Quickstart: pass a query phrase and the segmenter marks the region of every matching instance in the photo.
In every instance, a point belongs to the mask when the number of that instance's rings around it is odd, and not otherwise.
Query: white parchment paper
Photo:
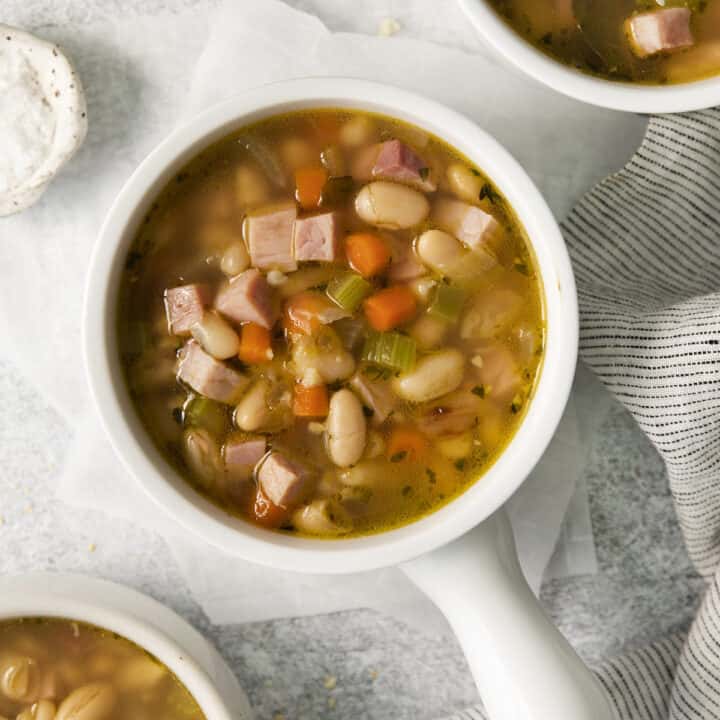
[[[95,508],[153,528],[165,536],[195,596],[214,622],[236,622],[364,607],[386,611],[427,630],[445,630],[439,615],[396,569],[339,578],[301,576],[271,571],[222,554],[181,530],[123,471],[103,435],[87,396],[80,349],[81,298],[89,254],[104,212],[126,177],[148,151],[184,117],[246,88],[274,80],[311,75],[341,75],[385,81],[424,93],[471,116],[511,150],[537,183],[560,218],[585,189],[623,163],[639,142],[643,120],[583,106],[544,89],[484,56],[400,36],[386,38],[331,32],[315,17],[292,9],[277,0],[226,1],[209,18],[198,12],[156,16],[114,25],[88,25],[70,35],[57,28],[49,35],[66,46],[77,63],[89,95],[90,134],[83,150],[33,210],[0,222],[0,261],[6,269],[0,289],[0,334],[3,352],[11,356],[77,431],[59,486],[60,496],[69,503]],[[593,430],[603,417],[601,392],[582,375],[556,437],[536,471],[509,504],[523,567],[536,590],[561,532],[564,542],[552,561],[555,575],[594,571],[594,553],[583,487],[576,489]],[[427,12],[427,3],[417,0],[418,12]],[[562,523],[572,498],[572,515]],[[414,0],[402,0],[406,12]]]

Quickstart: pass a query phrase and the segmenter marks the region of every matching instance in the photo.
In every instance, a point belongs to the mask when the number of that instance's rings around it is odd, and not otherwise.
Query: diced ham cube
[[[390,280],[397,282],[408,282],[422,276],[427,273],[427,269],[420,261],[416,255],[412,246],[408,241],[404,241],[393,238],[391,241],[391,262],[387,273]]]
[[[399,140],[395,139],[365,147],[356,154],[352,164],[352,177],[359,182],[365,182],[375,179],[393,180],[409,184],[424,192],[433,192],[437,189],[437,185],[429,175],[429,168],[426,162],[411,148]]]
[[[437,185],[429,176],[429,168],[426,162],[407,145],[395,139],[381,143],[372,171],[372,177],[398,181],[407,183],[427,192],[431,192],[437,190]]]
[[[294,226],[294,248],[295,260],[299,262],[306,261],[335,262],[340,253],[340,238],[339,215],[335,212],[329,212],[296,219]]]
[[[297,270],[297,264],[293,255],[293,233],[294,225],[297,215],[297,209],[295,203],[286,203],[268,208],[249,214],[246,219],[247,229],[248,248],[252,265],[263,270],[276,269],[284,272]]]
[[[350,384],[363,401],[363,404],[373,411],[372,419],[373,423],[380,424],[386,420],[398,405],[398,400],[392,391],[387,381],[373,381],[369,379],[361,372],[357,372],[350,380]]]
[[[262,274],[256,268],[250,268],[232,279],[218,294],[215,301],[215,307],[228,318],[238,324],[248,322],[253,322],[269,330],[273,326],[278,314],[278,308],[271,288]]]
[[[257,477],[260,488],[266,497],[275,505],[282,508],[288,508],[296,505],[303,500],[309,488],[310,474],[306,468],[288,459],[279,452],[273,451],[265,459],[259,468]]]
[[[202,395],[225,404],[236,404],[249,382],[249,378],[206,353],[196,341],[191,340],[180,350],[177,378]]]
[[[169,331],[175,335],[189,335],[191,327],[201,320],[204,310],[211,300],[211,292],[209,286],[202,284],[190,284],[182,286],[166,289],[164,295],[164,299]]]
[[[625,26],[633,52],[638,56],[644,58],[663,51],[672,51],[693,46],[694,40],[690,27],[691,12],[688,8],[678,7],[660,9],[634,15],[627,19]]]
[[[496,402],[510,403],[522,384],[522,379],[519,366],[510,350],[501,345],[493,343],[477,348],[473,362],[478,382],[485,388],[487,398]],[[480,364],[475,358],[481,358]]]
[[[258,439],[236,438],[230,438],[225,444],[223,451],[226,471],[232,480],[245,481],[250,479],[254,468],[266,453],[266,441],[263,437]]]
[[[476,206],[461,201],[444,198],[437,201],[433,209],[433,219],[438,225],[452,234],[472,250],[482,252],[490,246],[491,250],[498,236],[502,233],[502,226],[492,214]]]

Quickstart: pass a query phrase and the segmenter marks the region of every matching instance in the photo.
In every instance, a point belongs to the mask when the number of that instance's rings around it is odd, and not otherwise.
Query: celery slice
[[[363,348],[362,357],[364,361],[385,367],[395,371],[406,372],[414,368],[416,357],[416,343],[411,337],[394,332],[372,332],[368,335]]]
[[[327,295],[340,307],[353,313],[368,294],[372,291],[372,285],[356,273],[347,273],[333,279],[328,283],[327,290]]]
[[[442,320],[449,322],[457,322],[462,311],[465,301],[465,294],[463,290],[454,286],[445,284],[440,284],[436,289],[433,300],[428,309],[429,314]]]

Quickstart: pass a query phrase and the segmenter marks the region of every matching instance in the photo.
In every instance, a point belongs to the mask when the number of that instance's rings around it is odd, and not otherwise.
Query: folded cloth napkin
[[[597,672],[623,720],[702,720],[720,717],[720,590],[717,583],[720,560],[720,248],[720,108],[680,115],[652,117],[640,148],[622,171],[603,180],[581,200],[562,224],[576,274],[581,314],[581,357],[633,415],[665,460],[678,516],[690,557],[708,583],[705,597],[687,635],[677,634],[603,665]],[[455,720],[486,717],[478,707],[455,716]]]

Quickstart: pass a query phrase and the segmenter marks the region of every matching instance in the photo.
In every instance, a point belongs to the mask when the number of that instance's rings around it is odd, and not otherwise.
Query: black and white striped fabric
[[[665,460],[678,516],[690,556],[708,584],[703,603],[687,635],[676,635],[607,663],[596,670],[623,720],[709,720],[720,716],[720,440],[720,108],[679,115],[652,117],[640,148],[623,170],[600,183],[583,198],[562,225],[576,274],[581,314],[581,356],[633,415]],[[460,713],[454,720],[484,720],[479,708]]]

